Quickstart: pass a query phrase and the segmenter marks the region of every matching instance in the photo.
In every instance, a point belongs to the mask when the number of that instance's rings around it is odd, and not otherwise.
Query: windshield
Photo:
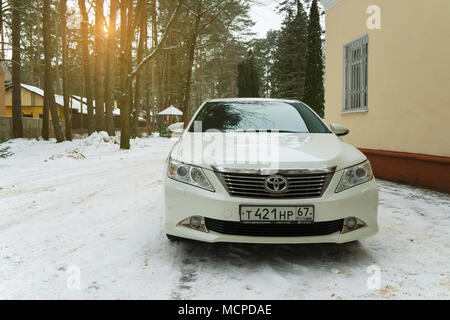
[[[214,129],[222,132],[229,131],[273,131],[299,133],[331,133],[323,123],[305,104],[297,102],[271,101],[251,101],[247,102],[243,101],[233,102],[209,102],[203,106],[189,129],[189,132],[204,132]]]

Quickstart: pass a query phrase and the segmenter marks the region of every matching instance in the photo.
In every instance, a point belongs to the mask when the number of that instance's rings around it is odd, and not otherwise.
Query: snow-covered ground
[[[319,299],[411,299],[450,299],[450,195],[380,181],[380,231],[377,236],[359,242],[341,245],[280,245],[206,244],[190,242],[168,243],[163,232],[162,185],[163,163],[174,141],[156,137],[133,140],[131,151],[121,151],[117,144],[98,134],[90,137],[60,144],[33,140],[17,140],[0,144],[0,299],[52,298],[77,299]],[[377,270],[380,270],[380,289],[367,287],[367,281],[376,286]],[[78,278],[81,288],[76,288]]]

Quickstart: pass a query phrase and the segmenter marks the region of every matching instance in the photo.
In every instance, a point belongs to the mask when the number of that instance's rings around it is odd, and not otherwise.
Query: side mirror
[[[182,122],[178,122],[180,123],[175,123],[169,126],[167,129],[172,133],[181,135],[184,131],[184,123]]]
[[[347,135],[350,133],[350,130],[344,126],[339,124],[331,124],[330,127],[333,132],[339,137]]]

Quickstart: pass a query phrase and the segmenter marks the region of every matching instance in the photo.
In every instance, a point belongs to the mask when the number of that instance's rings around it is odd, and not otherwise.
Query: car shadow
[[[260,267],[267,266],[282,271],[292,270],[294,266],[310,267],[331,266],[329,265],[342,266],[369,265],[374,262],[369,249],[364,246],[361,242],[354,242],[342,244],[306,244],[280,245],[224,243],[211,244],[187,240],[182,240],[174,244],[178,247],[177,253],[182,254],[184,258],[206,267],[209,265],[230,265],[240,268],[247,268],[250,266],[256,266]]]

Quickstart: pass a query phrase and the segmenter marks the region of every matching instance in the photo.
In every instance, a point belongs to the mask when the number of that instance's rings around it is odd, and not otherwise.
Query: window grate
[[[344,46],[344,111],[349,111],[361,109],[367,110],[368,106],[368,35],[366,35]]]

